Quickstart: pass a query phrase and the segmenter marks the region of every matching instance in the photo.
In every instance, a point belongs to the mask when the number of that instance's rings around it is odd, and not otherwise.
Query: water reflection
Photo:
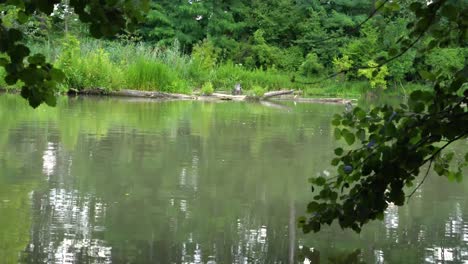
[[[134,102],[112,99],[62,100],[57,108],[41,108],[34,112],[18,97],[0,96],[0,160],[0,258],[7,263],[292,263],[299,261],[297,248],[312,252],[303,263],[325,263],[329,257],[360,248],[361,252],[355,255],[356,261],[371,263],[462,263],[468,261],[468,205],[465,195],[467,184],[451,184],[444,179],[431,177],[415,195],[408,206],[400,208],[390,204],[382,222],[374,222],[359,235],[331,226],[320,233],[305,236],[295,229],[295,219],[305,211],[307,201],[311,199],[307,178],[318,173],[333,176],[333,170],[329,164],[335,143],[331,132],[330,119],[334,112],[342,111],[340,106],[324,105],[290,104],[287,110],[254,104],[221,104],[190,102]],[[6,116],[7,109],[17,109]]]

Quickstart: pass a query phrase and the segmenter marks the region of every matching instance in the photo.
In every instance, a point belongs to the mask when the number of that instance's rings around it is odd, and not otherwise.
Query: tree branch
[[[430,162],[427,169],[424,177],[420,183],[419,181],[419,183],[413,191],[407,196],[408,200],[409,202],[409,200],[420,187],[425,181],[428,176],[431,166],[432,166],[433,158],[430,161]]]

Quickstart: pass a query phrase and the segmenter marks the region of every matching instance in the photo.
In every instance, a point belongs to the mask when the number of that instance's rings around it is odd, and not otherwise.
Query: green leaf
[[[45,56],[41,54],[36,54],[32,56],[31,55],[28,59],[28,62],[32,64],[36,64],[41,65],[39,64],[44,64],[46,59],[45,60]]]
[[[333,166],[337,166],[339,164],[340,160],[339,158],[334,158],[333,160],[332,158],[331,165]]]
[[[356,133],[356,135],[359,140],[364,141],[366,138],[366,133],[364,129],[359,129]]]
[[[335,128],[334,133],[335,139],[338,140],[340,139],[342,135],[341,134],[341,130],[339,128]]]
[[[316,212],[319,207],[319,203],[318,203],[314,201],[310,202],[307,206],[307,211],[310,213]]]
[[[12,85],[16,84],[17,80],[18,82],[18,77],[15,75],[9,74],[5,77],[4,81],[5,79],[5,81],[8,85]]]
[[[30,51],[27,47],[21,44],[17,45],[16,44],[13,48],[8,51],[8,53],[10,56],[12,62],[21,62],[23,59],[24,58],[29,55]]]
[[[350,132],[347,132],[343,134],[343,136],[348,145],[352,145],[355,141],[355,136],[354,134]]]
[[[50,75],[53,80],[57,82],[61,82],[66,79],[64,78],[66,77],[64,73],[61,70],[54,68],[50,70]]]
[[[44,100],[46,104],[52,107],[55,107],[56,105],[56,97],[51,93],[47,93],[45,96],[45,100]]]
[[[337,119],[335,119],[332,121],[332,125],[337,126],[339,126],[341,124],[341,120]]]
[[[323,177],[317,177],[315,180],[315,184],[319,186],[323,186],[326,182],[326,179]]]
[[[343,154],[344,150],[341,148],[336,148],[334,151],[335,155],[340,156]]]

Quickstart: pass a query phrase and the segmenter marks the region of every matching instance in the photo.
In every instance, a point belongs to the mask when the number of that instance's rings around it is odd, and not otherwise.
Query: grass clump
[[[252,90],[252,94],[257,97],[262,97],[265,93],[266,92],[265,89],[260,86],[256,85],[255,85]]]
[[[172,72],[170,68],[166,65],[158,61],[149,60],[143,57],[139,57],[136,61],[130,64],[126,72],[127,84],[130,87],[140,90],[151,90],[170,91],[170,85],[177,80],[177,76],[175,72]]]

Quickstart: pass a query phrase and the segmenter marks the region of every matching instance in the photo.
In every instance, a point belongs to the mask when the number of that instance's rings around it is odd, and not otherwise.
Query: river
[[[327,263],[329,257],[360,249],[359,259],[368,263],[468,263],[468,181],[456,183],[431,175],[406,206],[400,208],[390,205],[383,220],[371,223],[359,234],[333,226],[325,228],[318,234],[304,234],[296,228],[296,219],[305,213],[306,203],[313,198],[307,179],[320,173],[334,174],[330,163],[336,143],[332,134],[331,116],[344,110],[342,105],[285,103],[281,106],[234,102],[154,101],[111,98],[60,98],[56,108],[42,106],[33,111],[20,96],[0,94],[0,263],[297,263],[299,248],[310,248],[316,257],[304,263]]]

